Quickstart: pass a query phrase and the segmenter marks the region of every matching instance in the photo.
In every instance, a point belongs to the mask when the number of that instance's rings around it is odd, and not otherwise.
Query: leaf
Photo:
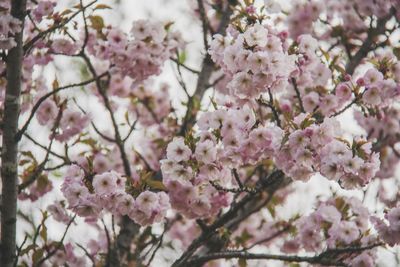
[[[275,218],[276,213],[275,206],[276,205],[268,205],[267,208],[273,218]]]
[[[147,179],[146,181],[145,179],[145,182],[147,185],[153,189],[164,191],[166,191],[167,190],[164,184],[160,181],[155,180],[151,179]]]
[[[47,175],[42,174],[42,175],[39,176],[36,181],[37,189],[37,190],[41,191],[45,191],[46,187],[49,185],[49,181]]]
[[[62,16],[69,14],[72,12],[70,9],[67,9],[65,10],[61,13],[59,14]]]
[[[181,65],[182,64],[186,61],[187,57],[187,55],[185,51],[182,51],[182,52],[178,54],[178,61]]]
[[[105,4],[99,4],[93,9],[96,10],[109,9],[113,9],[111,7]]]
[[[247,263],[246,259],[242,258],[241,257],[238,261],[239,267],[247,267]]]
[[[59,89],[59,84],[57,78],[55,78],[52,84],[53,90],[57,89],[58,87]]]
[[[32,258],[33,266],[36,266],[39,261],[43,256],[43,249],[39,249],[37,250],[33,253]]]
[[[329,53],[324,50],[321,48],[320,49],[320,50],[324,56],[327,62],[329,62],[330,58],[330,57]]]
[[[41,229],[40,233],[39,233],[42,239],[46,242],[47,242],[47,228],[43,222],[43,227],[42,225]]]
[[[20,255],[22,256],[30,252],[31,250],[36,248],[37,247],[39,246],[35,244],[31,244],[26,247],[27,248],[22,249]]]
[[[91,22],[91,27],[96,30],[99,31],[100,31],[104,28],[105,24],[104,26],[104,21],[102,17],[100,16],[89,16],[89,18]]]

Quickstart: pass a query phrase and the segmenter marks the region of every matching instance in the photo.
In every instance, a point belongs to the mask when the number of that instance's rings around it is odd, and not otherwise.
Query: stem
[[[18,152],[18,142],[15,138],[18,128],[18,122],[20,110],[21,79],[22,73],[23,47],[23,29],[26,12],[26,0],[13,0],[11,3],[11,15],[16,18],[21,22],[21,31],[15,34],[15,41],[17,45],[9,51],[6,64],[7,74],[7,82],[4,108],[3,129],[3,138],[1,158],[2,195],[1,212],[1,234],[0,265],[4,267],[12,267],[16,258],[16,224],[17,202],[18,166],[17,156]]]

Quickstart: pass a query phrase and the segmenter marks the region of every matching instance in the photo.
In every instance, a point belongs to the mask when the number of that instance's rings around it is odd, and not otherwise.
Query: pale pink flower
[[[104,172],[106,173],[99,174],[94,176],[93,181],[93,186],[96,193],[101,195],[106,194],[110,194],[114,193],[117,187],[117,178],[118,178],[115,172]]]
[[[192,151],[190,149],[186,144],[185,146],[184,139],[181,137],[175,137],[172,141],[172,142],[168,144],[167,151],[167,158],[178,162],[182,161],[186,161],[189,160],[190,156],[192,155]]]
[[[38,122],[42,125],[46,125],[49,121],[54,120],[57,116],[58,110],[56,105],[54,102],[54,101],[47,99],[42,103],[36,113],[36,118],[37,116]]]
[[[52,47],[54,51],[54,52],[63,54],[68,55],[73,55],[77,50],[78,46],[74,43],[69,40],[65,39],[55,39],[53,42]]]
[[[356,240],[359,236],[359,232],[358,228],[354,222],[350,221],[339,221],[341,222],[334,223],[328,232],[330,236],[330,239],[342,242],[346,244],[347,245]]]
[[[111,164],[110,159],[106,158],[103,154],[99,153],[95,155],[93,161],[93,168],[96,173],[102,173],[106,172],[110,170],[112,165]]]
[[[382,73],[375,69],[370,69],[365,73],[364,78],[364,80],[365,84],[370,86],[375,84],[383,80],[383,78],[384,78]]]
[[[255,24],[254,26],[248,28],[244,33],[244,37],[246,41],[249,46],[256,46],[265,47],[267,43],[267,39],[268,31],[263,25],[259,24]]]
[[[362,98],[365,103],[371,105],[375,105],[373,106],[379,105],[382,101],[379,90],[377,87],[370,87],[372,88],[367,88]]]
[[[299,36],[297,40],[299,44],[299,52],[309,54],[314,54],[315,52],[318,48],[318,41],[310,35],[308,34],[303,35]]]
[[[197,144],[195,152],[195,156],[197,160],[203,162],[207,164],[211,163],[215,161],[217,157],[217,150],[213,142],[209,140],[207,140],[203,142]]]
[[[352,90],[349,84],[347,83],[340,83],[336,88],[335,93],[337,97],[339,97],[342,101],[346,101],[350,99],[352,94]]]
[[[129,213],[133,207],[135,202],[134,198],[131,195],[127,194],[122,194],[118,196],[117,199],[116,207],[118,211],[121,215],[125,215],[129,214]]]

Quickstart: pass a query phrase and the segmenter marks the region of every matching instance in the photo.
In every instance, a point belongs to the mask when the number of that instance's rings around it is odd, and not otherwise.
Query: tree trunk
[[[0,266],[5,267],[9,267],[14,266],[16,247],[16,222],[17,200],[18,170],[17,153],[18,155],[18,142],[15,137],[18,130],[18,121],[20,109],[21,75],[22,70],[23,48],[22,40],[23,34],[23,27],[26,10],[26,0],[11,0],[11,15],[20,20],[22,24],[22,28],[21,32],[15,35],[16,46],[10,50],[7,56],[7,83],[5,99],[3,123],[3,138],[1,158],[2,197],[1,210],[1,245],[0,249],[1,253]]]

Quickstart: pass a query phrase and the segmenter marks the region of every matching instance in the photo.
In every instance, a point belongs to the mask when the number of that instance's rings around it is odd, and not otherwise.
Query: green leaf
[[[43,222],[43,224],[41,228],[40,235],[42,239],[46,242],[47,242],[47,228]]]
[[[32,258],[33,266],[36,266],[39,261],[43,256],[44,252],[43,254],[43,249],[39,249],[37,250],[33,253]]]
[[[147,179],[146,181],[145,179],[145,183],[150,187],[153,189],[164,191],[166,191],[166,188],[164,184],[160,181],[155,180],[151,179]]]
[[[62,16],[72,13],[73,12],[69,9],[67,9],[62,12],[59,14]]]
[[[182,51],[182,52],[178,54],[178,61],[181,65],[182,64],[186,61],[187,57],[187,55],[185,51]]]
[[[39,246],[35,244],[31,244],[26,247],[27,248],[22,249],[20,255],[22,256],[30,252],[31,250],[36,248],[37,247]]]
[[[96,10],[109,9],[113,9],[111,7],[105,4],[99,4],[93,9]]]
[[[247,263],[246,259],[242,258],[240,258],[238,262],[239,266],[240,267],[247,267]]]
[[[99,31],[101,31],[104,27],[105,26],[103,18],[100,16],[89,16],[89,18],[91,22],[91,27],[96,30]]]

